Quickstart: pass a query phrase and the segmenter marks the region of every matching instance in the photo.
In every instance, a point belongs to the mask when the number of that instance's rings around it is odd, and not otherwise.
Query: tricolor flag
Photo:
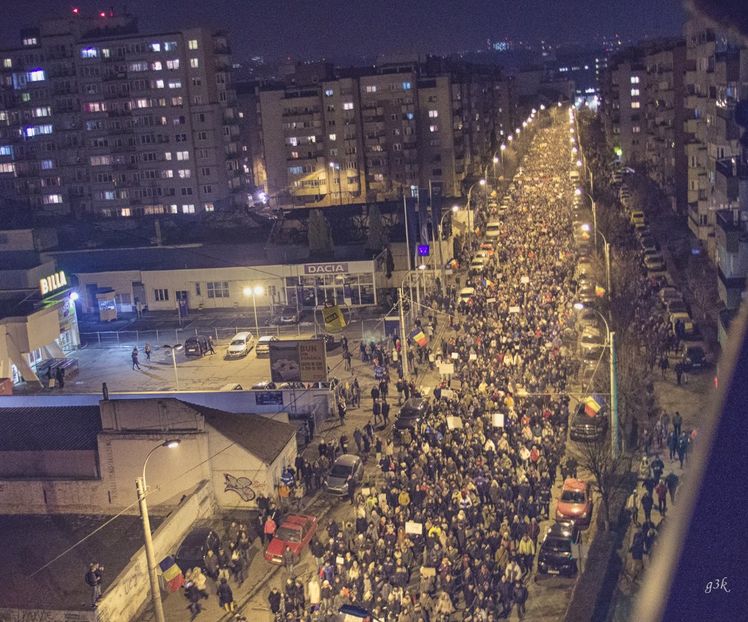
[[[410,338],[419,346],[424,347],[428,344],[428,339],[427,335],[423,331],[423,330],[419,328],[415,328],[410,334]]]
[[[586,414],[591,417],[596,416],[603,406],[605,402],[601,395],[596,394],[587,397],[583,400],[585,413]]]
[[[491,287],[494,285],[494,282],[488,279],[489,278],[484,278],[484,286]]]
[[[176,592],[184,583],[184,577],[181,570],[177,564],[174,557],[168,556],[159,563],[163,578],[169,592]]]

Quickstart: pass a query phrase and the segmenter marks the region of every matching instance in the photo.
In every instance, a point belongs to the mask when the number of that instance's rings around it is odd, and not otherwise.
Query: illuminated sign
[[[348,272],[348,263],[318,263],[316,264],[304,264],[304,274],[340,274]]]
[[[68,286],[68,283],[64,271],[60,271],[52,275],[40,279],[40,289],[43,296]]]

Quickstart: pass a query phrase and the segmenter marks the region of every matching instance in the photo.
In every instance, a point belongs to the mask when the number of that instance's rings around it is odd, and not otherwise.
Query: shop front
[[[300,266],[291,266],[298,274],[285,278],[286,296],[287,304],[305,309],[321,308],[326,304],[333,304],[349,306],[371,306],[377,303],[373,262],[337,262],[304,264]]]

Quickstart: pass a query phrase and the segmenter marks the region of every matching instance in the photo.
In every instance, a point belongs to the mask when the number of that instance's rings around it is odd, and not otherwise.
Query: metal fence
[[[252,327],[237,326],[231,327],[200,327],[110,331],[80,332],[81,345],[87,347],[139,346],[148,343],[154,346],[184,342],[188,338],[194,336],[211,336],[218,343],[227,343],[237,332],[249,332],[256,336],[270,335],[290,339],[295,337],[308,336],[319,331],[313,323],[304,323],[291,326],[280,326],[260,327],[259,331]],[[381,341],[384,337],[384,325],[381,319],[354,320],[344,331],[349,340]]]

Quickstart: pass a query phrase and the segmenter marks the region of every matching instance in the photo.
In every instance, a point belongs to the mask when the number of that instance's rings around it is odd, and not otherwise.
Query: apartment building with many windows
[[[91,18],[78,14],[43,22],[39,27],[22,31],[22,46],[0,51],[0,209],[28,207],[40,214],[106,217],[131,217],[161,214],[189,214],[203,212],[246,201],[245,178],[240,166],[239,127],[231,76],[230,51],[225,33],[198,28],[151,35],[139,34],[134,17],[105,12]]]
[[[422,61],[389,62],[373,68],[332,69],[287,76],[283,83],[238,85],[245,171],[253,176],[254,184],[266,192],[276,206],[288,207],[313,207],[381,201],[396,198],[414,188],[437,188],[443,195],[459,196],[463,179],[479,172],[480,161],[510,129],[510,106],[506,83],[496,68],[479,67],[438,58]]]

